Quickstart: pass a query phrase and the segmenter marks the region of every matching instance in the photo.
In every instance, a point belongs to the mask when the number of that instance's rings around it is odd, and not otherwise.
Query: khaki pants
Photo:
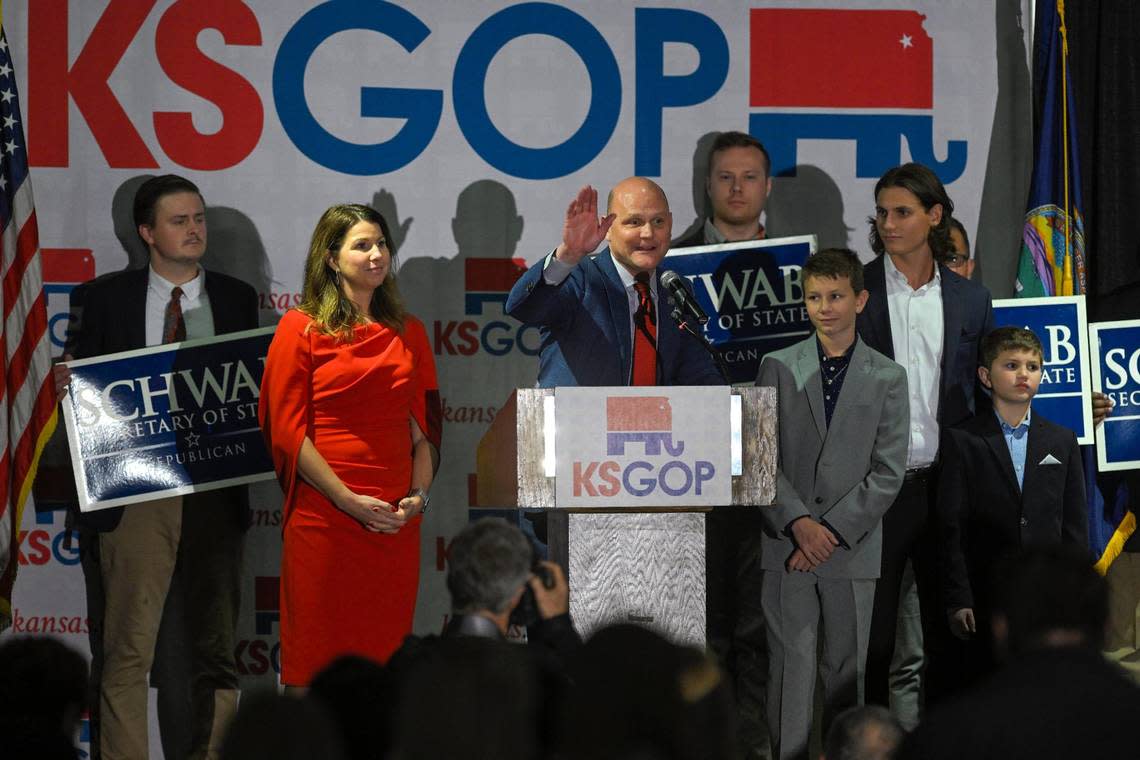
[[[1140,553],[1126,552],[1119,555],[1109,568],[1107,575],[1109,587],[1109,620],[1106,633],[1105,651],[1108,658],[1123,666],[1135,680],[1140,681]]]
[[[237,708],[237,674],[233,657],[235,632],[240,597],[241,531],[232,527],[233,519],[223,512],[212,516],[208,502],[196,501],[194,518],[184,521],[181,497],[127,506],[116,529],[98,535],[104,596],[103,631],[103,669],[100,688],[100,753],[105,760],[146,758],[148,750],[147,709],[149,690],[147,675],[152,665],[160,621],[173,574],[179,570],[185,594],[188,652],[192,677],[191,758],[217,758],[222,732]]]

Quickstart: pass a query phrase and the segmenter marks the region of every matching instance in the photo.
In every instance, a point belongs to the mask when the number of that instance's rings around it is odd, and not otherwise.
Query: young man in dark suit
[[[888,706],[888,677],[894,651],[902,575],[908,558],[913,566],[920,603],[927,666],[924,681],[927,702],[936,700],[953,673],[943,674],[940,650],[952,641],[937,598],[936,535],[929,513],[936,471],[940,428],[965,420],[986,400],[976,378],[980,339],[992,329],[992,305],[988,290],[936,263],[951,254],[950,223],[954,205],[936,175],[926,167],[912,162],[887,171],[875,186],[875,216],[870,219],[870,243],[877,256],[864,270],[869,299],[856,324],[860,336],[868,345],[903,365],[909,378],[910,436],[905,483],[883,522],[882,572],[877,585],[866,673],[867,702]]]
[[[98,682],[98,705],[93,707],[93,755],[105,758],[146,758],[148,750],[147,724],[148,672],[151,668],[162,610],[177,566],[183,592],[191,674],[191,757],[216,756],[223,729],[236,710],[238,680],[233,652],[240,598],[242,544],[248,520],[248,494],[243,486],[84,513],[76,517],[92,628],[93,676]],[[67,358],[80,359],[166,343],[252,329],[258,326],[258,298],[252,287],[236,279],[199,267],[207,242],[204,201],[196,185],[179,176],[164,175],[145,181],[136,192],[133,211],[136,227],[149,252],[149,267],[104,275],[73,291]],[[68,372],[60,367],[56,385],[65,386]]]
[[[847,249],[827,249],[809,257],[802,274],[805,305],[816,332],[810,338],[764,357],[756,385],[777,388],[780,428],[775,505],[761,509],[767,528],[762,539],[762,606],[769,647],[767,708],[774,755],[780,758],[807,758],[814,700],[818,635],[824,636],[820,673],[825,691],[824,732],[834,714],[862,702],[860,678],[865,660],[875,586],[880,571],[881,519],[894,500],[903,481],[908,437],[907,379],[903,368],[856,338],[855,317],[864,307],[863,268],[855,254]]]
[[[942,465],[937,506],[941,543],[941,583],[946,614],[952,633],[966,643],[961,685],[970,685],[990,673],[995,667],[990,638],[992,573],[998,559],[1029,547],[1063,543],[1088,548],[1088,529],[1083,468],[1075,434],[1032,411],[1031,403],[1038,390],[1043,368],[1043,347],[1034,332],[1023,328],[1001,327],[988,334],[982,344],[982,365],[977,369],[982,382],[991,392],[993,408],[944,431],[941,445]]]
[[[738,725],[744,760],[768,757],[770,740],[765,703],[768,654],[760,600],[762,575],[760,559],[763,527],[760,511],[751,507],[726,505],[713,508],[706,516],[706,590],[708,643],[735,687]],[[673,243],[672,248],[720,244],[766,239],[766,229],[761,219],[772,188],[769,154],[763,144],[750,134],[737,131],[719,132],[709,149],[704,184],[710,211],[690,232]]]
[[[762,143],[750,134],[728,130],[717,135],[709,151],[705,188],[711,209],[711,216],[704,218],[694,230],[674,243],[674,248],[719,244],[764,239],[767,231],[760,220],[772,188],[769,155]]]

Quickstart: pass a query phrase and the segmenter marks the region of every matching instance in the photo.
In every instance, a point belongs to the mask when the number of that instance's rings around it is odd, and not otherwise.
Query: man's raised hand
[[[615,218],[615,214],[609,214],[603,218],[598,218],[598,200],[597,191],[592,187],[587,185],[580,189],[576,198],[569,204],[563,226],[562,242],[555,252],[555,258],[568,265],[574,266],[585,256],[593,252],[605,237]]]

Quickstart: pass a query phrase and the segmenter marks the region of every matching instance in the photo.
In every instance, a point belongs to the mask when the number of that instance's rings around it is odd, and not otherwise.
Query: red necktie
[[[165,309],[163,329],[163,343],[179,342],[186,339],[186,329],[180,300],[183,294],[181,287],[174,287],[171,292],[171,299]]]
[[[636,276],[634,286],[639,300],[638,307],[634,314],[634,328],[632,386],[653,386],[657,384],[656,361],[656,342],[657,336],[655,311],[648,284],[649,274],[641,273]]]

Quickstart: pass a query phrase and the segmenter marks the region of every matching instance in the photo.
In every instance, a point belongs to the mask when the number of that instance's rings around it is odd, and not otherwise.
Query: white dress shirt
[[[182,290],[181,304],[187,339],[211,337],[215,334],[213,319],[207,294],[203,286],[205,271],[199,268],[198,276],[192,280],[179,286]],[[149,274],[149,282],[146,299],[146,346],[154,346],[163,344],[163,330],[166,310],[171,298],[171,293],[175,285],[159,275],[151,268]]]
[[[917,289],[912,289],[905,276],[895,266],[890,256],[884,254],[886,289],[895,361],[904,367],[908,377],[910,421],[911,425],[907,459],[907,468],[925,467],[935,462],[939,444],[939,427],[937,419],[944,338],[944,321],[940,274],[936,265],[931,280]]]

